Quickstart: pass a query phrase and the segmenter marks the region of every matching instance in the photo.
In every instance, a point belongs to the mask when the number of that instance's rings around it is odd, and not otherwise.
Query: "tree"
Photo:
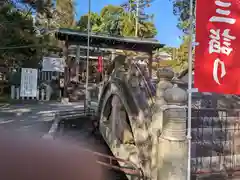
[[[0,54],[1,64],[4,64],[8,66],[37,66],[39,61],[39,55],[41,48],[35,46],[40,45],[40,39],[36,37],[34,30],[33,25],[32,17],[26,12],[18,10],[13,2],[9,2],[0,8],[0,35],[1,43]],[[22,46],[30,46],[25,48],[18,48]]]
[[[139,25],[139,27],[138,36],[142,38],[153,38],[157,33],[157,31],[154,24],[150,22],[141,22]]]
[[[121,18],[124,12],[124,10],[123,8],[119,6],[107,5],[101,10],[100,15],[100,16],[102,19],[101,31],[104,33],[117,36],[120,35],[121,35]]]
[[[154,14],[149,14],[145,12],[145,9],[151,6],[151,2],[154,0],[140,0],[138,5],[139,9],[138,8],[139,14],[139,20],[142,21],[147,21],[145,20],[150,21],[148,20],[152,21],[154,17]],[[122,7],[128,12],[130,12],[136,15],[137,9],[137,0],[128,0],[128,2],[122,4],[121,7]]]
[[[189,36],[188,37],[185,35],[189,35],[188,28],[189,29],[190,7],[190,1],[188,0],[173,0],[173,12],[178,18],[178,23],[177,27],[182,30],[184,34],[183,38],[183,42],[182,47],[188,47],[189,43]],[[187,73],[185,72],[188,72],[188,66],[187,68],[188,61],[187,61],[188,59],[186,55],[185,55],[181,57],[180,61],[182,65],[185,64],[182,67],[180,75],[180,76]],[[193,0],[193,25],[195,25],[195,9],[196,0]],[[195,31],[195,26],[193,27],[193,31]],[[184,51],[184,53],[184,54],[188,54]],[[194,56],[194,51],[193,54]]]
[[[124,12],[121,17],[121,25],[120,23],[121,31],[121,36],[132,37],[136,36],[135,35],[135,23],[133,26],[133,24],[135,21],[135,17],[133,13]]]
[[[157,51],[160,52],[165,52],[171,55],[171,60],[164,61],[160,61],[158,65],[158,66],[162,67],[163,66],[167,66],[173,68],[174,71],[177,72],[181,72],[187,68],[188,62],[188,52],[189,38],[188,36],[184,36],[183,38],[183,42],[180,46],[179,48],[165,47],[162,48]]]
[[[91,22],[90,26],[92,31],[96,33],[97,32],[101,32],[102,19],[97,13],[93,13],[93,11],[90,16],[91,17],[91,21],[89,22]],[[88,22],[88,14],[84,14],[86,15],[81,16],[79,21],[78,21],[76,26],[77,26],[76,28],[81,31],[83,32],[87,32]]]
[[[101,11],[99,15],[96,13],[91,13],[91,30],[94,32],[112,35],[113,36],[122,36],[129,37],[134,36],[135,30],[135,26],[132,24],[135,24],[135,17],[134,13],[130,12],[127,12],[123,7],[119,6],[107,5]],[[146,38],[153,38],[157,33],[155,26],[152,22],[145,20],[139,22],[139,37]],[[88,14],[81,16],[80,19],[77,24],[77,28],[82,31],[86,31],[87,30],[87,26]]]
[[[121,27],[120,29],[122,17],[124,10],[123,8],[119,6],[107,5],[101,11],[99,16],[98,14],[92,12],[90,16],[91,20],[91,30],[94,32],[118,36],[119,35],[121,35]],[[87,31],[88,18],[88,14],[86,14],[82,16],[81,15],[80,19],[77,24],[79,30],[83,31]]]
[[[53,0],[21,0],[21,2],[29,6],[31,9],[32,10],[36,11],[36,16],[35,20],[36,20],[35,24],[38,26],[45,27],[49,27],[51,23],[50,20],[53,18],[54,14],[54,4]]]
[[[176,61],[176,62],[175,66],[179,67],[179,70],[183,70],[183,69],[187,68],[188,60],[188,52],[189,40],[189,36],[184,36],[183,38],[183,42],[180,46],[180,47],[176,49],[174,56],[176,57],[174,57]]]
[[[180,29],[185,33],[187,33],[189,26],[189,16],[190,12],[189,9],[190,5],[190,1],[188,0],[174,0],[173,3],[173,10],[174,16],[175,14],[178,18],[178,25],[177,25],[179,29]],[[196,1],[194,0],[193,1],[193,6],[194,8],[195,6]],[[195,7],[193,10],[193,12],[195,12]]]
[[[98,14],[92,12],[90,16],[91,20],[91,30],[96,33],[100,33],[114,35],[116,36],[121,35],[121,30],[120,26],[121,24],[122,16],[124,12],[123,8],[119,6],[107,5],[101,11],[99,16]],[[86,14],[82,16],[81,15],[80,19],[77,24],[79,30],[83,31],[87,31],[88,18],[88,14]]]
[[[49,49],[49,47],[50,46],[55,46],[62,47],[62,43],[56,40],[53,33],[49,33],[53,30],[55,30],[60,27],[69,28],[70,28],[74,25],[75,9],[75,4],[73,0],[22,0],[22,2],[26,4],[32,9],[36,11],[35,23],[34,25],[38,32],[40,31],[39,35],[43,37],[43,41],[49,45],[48,47],[44,48],[45,52],[51,51],[52,48]]]
[[[36,20],[35,25],[42,28],[54,29],[60,27],[69,27],[73,26],[74,22],[75,10],[75,4],[73,0],[25,0],[21,0],[21,2],[28,5],[32,10],[36,11],[36,15],[35,20]]]
[[[151,4],[152,0],[142,0],[140,1],[139,2],[139,7],[138,12],[139,12],[138,16],[139,28],[138,33],[138,37],[152,38],[153,37],[157,34],[157,31],[153,23],[154,14],[147,14],[145,11],[145,9],[151,6]],[[128,2],[121,5],[128,13],[129,15],[129,19],[132,21],[130,22],[135,24],[136,20],[137,8],[137,1],[135,0],[128,0]],[[126,26],[131,29],[130,30],[131,33],[132,32],[132,28],[131,30],[132,25],[129,26],[128,23]],[[135,34],[135,30],[134,31],[134,36]],[[131,34],[131,36],[133,36],[132,33]],[[135,29],[135,27],[133,28]]]

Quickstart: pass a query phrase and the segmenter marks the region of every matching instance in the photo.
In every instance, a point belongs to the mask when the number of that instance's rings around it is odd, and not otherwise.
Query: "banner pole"
[[[85,110],[89,108],[89,101],[90,99],[88,90],[89,82],[88,83],[89,79],[89,59],[90,51],[89,53],[90,45],[90,38],[91,28],[90,24],[91,18],[91,0],[88,0],[88,16],[87,33],[87,54],[86,71],[86,76],[85,93],[85,99],[84,108]]]
[[[192,41],[193,33],[193,0],[190,0],[189,11],[190,11],[189,16],[189,40],[188,59],[188,112],[187,117],[188,115],[187,122],[188,131],[187,129],[188,148],[188,155],[187,172],[187,180],[191,180],[191,139],[192,139],[191,135],[191,131],[192,107],[192,51],[193,45]]]

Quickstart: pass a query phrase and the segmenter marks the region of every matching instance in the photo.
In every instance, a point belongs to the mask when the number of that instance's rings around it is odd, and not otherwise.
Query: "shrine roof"
[[[159,48],[161,48],[165,46],[158,41],[154,39],[150,38],[138,38],[120,37],[112,36],[101,34],[91,34],[90,37],[90,46],[93,47],[119,49],[125,50],[129,50],[143,52],[151,52]],[[82,32],[71,29],[60,28],[55,34],[56,38],[63,41],[67,41],[71,44],[73,44],[87,46],[87,41],[88,35],[86,32]]]

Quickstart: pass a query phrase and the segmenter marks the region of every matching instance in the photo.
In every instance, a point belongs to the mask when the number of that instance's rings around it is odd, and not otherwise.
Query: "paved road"
[[[0,127],[13,130],[29,132],[41,133],[41,134],[47,131],[54,117],[56,112],[66,110],[79,109],[83,109],[84,107],[83,102],[78,103],[65,104],[57,103],[44,103],[40,104],[10,105],[1,108],[0,113]]]
[[[11,131],[19,131],[23,133],[27,133],[33,136],[41,137],[48,132],[52,124],[52,121],[56,112],[64,110],[80,109],[84,109],[83,102],[78,103],[67,104],[53,103],[49,103],[30,105],[11,105],[0,108],[0,128],[7,129]],[[69,126],[64,130],[63,136],[59,136],[58,138],[65,138],[76,143],[84,142],[86,144],[85,148],[102,153],[111,155],[111,153],[101,137],[97,137],[92,135],[89,130],[91,130],[91,123],[86,119],[81,119],[81,123],[78,118],[78,120],[74,120],[78,123],[70,122],[68,123],[73,124],[77,124],[77,126]],[[125,177],[122,173],[111,171],[109,171],[108,179],[112,180],[119,179],[125,179]]]

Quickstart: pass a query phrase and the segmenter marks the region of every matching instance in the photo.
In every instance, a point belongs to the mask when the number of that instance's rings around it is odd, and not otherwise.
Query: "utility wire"
[[[15,49],[20,49],[31,48],[35,48],[40,47],[38,48],[42,47],[46,47],[48,45],[44,44],[37,45],[35,44],[31,44],[33,45],[29,45],[17,46],[6,46],[0,47],[0,50],[4,50]],[[51,47],[50,45],[49,47]]]

